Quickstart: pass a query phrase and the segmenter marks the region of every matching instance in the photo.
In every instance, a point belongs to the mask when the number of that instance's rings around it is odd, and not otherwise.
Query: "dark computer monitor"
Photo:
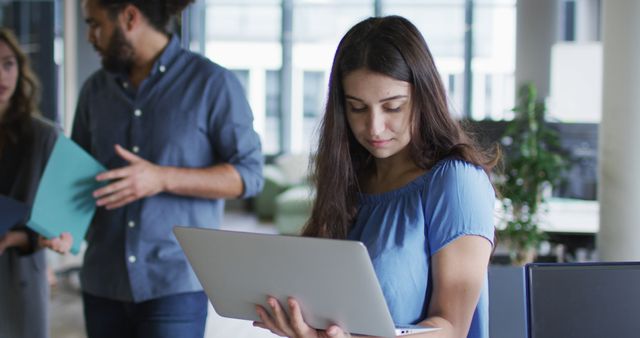
[[[626,263],[589,263],[567,264],[530,264],[526,266],[525,273],[527,301],[527,329],[529,338],[599,338],[614,337],[619,338],[640,337],[640,262],[630,262]]]

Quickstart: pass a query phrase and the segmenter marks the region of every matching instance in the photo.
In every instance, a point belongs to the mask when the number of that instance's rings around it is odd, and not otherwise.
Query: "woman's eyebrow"
[[[406,98],[409,96],[407,95],[396,95],[390,97],[384,98],[378,101],[381,102],[379,103],[384,102],[394,100],[402,98]],[[363,100],[356,97],[354,97],[350,95],[345,95],[345,98],[361,102],[365,102]]]

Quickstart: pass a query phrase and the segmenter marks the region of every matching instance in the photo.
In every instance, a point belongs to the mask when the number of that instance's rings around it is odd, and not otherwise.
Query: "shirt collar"
[[[154,75],[158,72],[164,73],[168,68],[168,65],[172,64],[174,60],[179,54],[182,48],[180,44],[180,41],[177,35],[173,34],[170,39],[169,42],[159,57],[155,62],[148,77],[150,77]],[[114,76],[115,80],[122,84],[125,88],[128,87],[128,74],[120,73],[110,74]]]
[[[152,69],[151,74],[153,74],[164,66],[165,70],[168,65],[173,64],[173,61],[178,55],[182,49],[178,37],[174,34],[171,38],[168,44],[160,56],[156,61]]]

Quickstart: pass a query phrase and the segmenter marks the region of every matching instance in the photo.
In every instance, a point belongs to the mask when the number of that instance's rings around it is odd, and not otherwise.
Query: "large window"
[[[315,150],[318,134],[318,127],[327,94],[328,79],[334,54],[340,39],[354,24],[374,14],[372,0],[294,0],[293,5],[293,51],[292,64],[293,68],[292,105],[292,144],[291,151],[296,152],[308,152]]]
[[[473,30],[473,52],[472,69],[473,84],[471,117],[476,120],[487,119],[502,119],[509,116],[510,109],[514,106],[515,82],[515,29],[516,23],[515,0],[476,0],[474,9]]]
[[[304,135],[309,135],[312,137],[306,137],[305,145],[307,149],[314,149],[317,147],[318,127],[318,123],[322,116],[322,112],[326,98],[325,73],[321,71],[305,71],[303,75],[303,90],[304,94],[303,99],[303,127]]]
[[[315,147],[318,123],[322,115],[332,60],[339,40],[350,27],[365,18],[375,15],[401,15],[409,19],[420,29],[433,54],[449,96],[450,107],[457,116],[466,116],[476,119],[502,119],[514,103],[515,29],[515,0],[346,0],[203,0],[195,9],[202,18],[191,23],[202,26],[191,31],[202,31],[201,52],[214,61],[230,69],[242,70],[243,83],[255,116],[255,127],[262,138],[265,154],[284,152],[309,152]],[[471,19],[471,40],[466,30]],[[468,11],[470,4],[473,10],[471,18]]]
[[[421,31],[433,55],[445,86],[448,90],[450,105],[454,114],[461,116],[467,116],[477,120],[486,119],[502,119],[514,104],[515,40],[515,0],[476,0],[471,3],[471,18],[466,17],[469,2],[462,0],[399,0],[389,2],[383,6],[383,14],[399,14],[411,20]],[[465,111],[464,105],[465,93],[465,81],[471,81],[471,102],[470,111]],[[471,67],[471,78],[465,78],[465,52],[468,48],[472,50]],[[471,24],[471,45],[465,44],[465,36],[469,20]]]
[[[263,148],[265,153],[270,154],[274,154],[279,152],[280,147],[281,123],[280,76],[280,71],[276,70],[266,70],[266,76],[265,93],[266,97],[265,118],[265,136],[263,139]]]
[[[192,11],[200,11],[191,17],[204,16],[203,20],[192,20],[192,32],[203,31],[204,39],[201,52],[215,62],[227,68],[242,71],[236,73],[245,87],[245,91],[254,114],[254,127],[261,137],[265,154],[280,153],[280,128],[281,113],[279,106],[279,84],[278,71],[282,64],[281,56],[282,52],[280,41],[282,12],[280,0],[208,0],[198,7],[191,7]],[[197,26],[204,24],[204,29]]]
[[[59,79],[62,71],[62,53],[61,49],[62,27],[61,0],[24,1],[14,0],[0,1],[0,26],[7,27],[14,32],[23,50],[29,58],[33,69],[41,84],[41,91],[40,110],[44,116],[54,121],[60,120],[59,114],[61,110],[59,98],[62,92]]]
[[[448,91],[450,107],[455,115],[460,116],[464,115],[463,109],[464,91],[464,62],[465,40],[465,0],[399,0],[386,2],[383,6],[383,15],[400,15],[412,21],[422,33],[434,58],[444,84]]]

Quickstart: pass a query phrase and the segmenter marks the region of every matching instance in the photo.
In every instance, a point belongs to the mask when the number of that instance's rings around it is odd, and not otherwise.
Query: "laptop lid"
[[[255,304],[265,305],[267,296],[274,296],[284,305],[288,296],[296,298],[300,303],[305,321],[314,328],[323,329],[334,323],[351,333],[387,337],[395,336],[396,331],[368,254],[362,242],[261,234],[185,227],[175,227],[174,232],[216,312],[222,316],[255,321],[260,320],[255,311]],[[406,333],[416,333],[415,328],[405,328]]]

